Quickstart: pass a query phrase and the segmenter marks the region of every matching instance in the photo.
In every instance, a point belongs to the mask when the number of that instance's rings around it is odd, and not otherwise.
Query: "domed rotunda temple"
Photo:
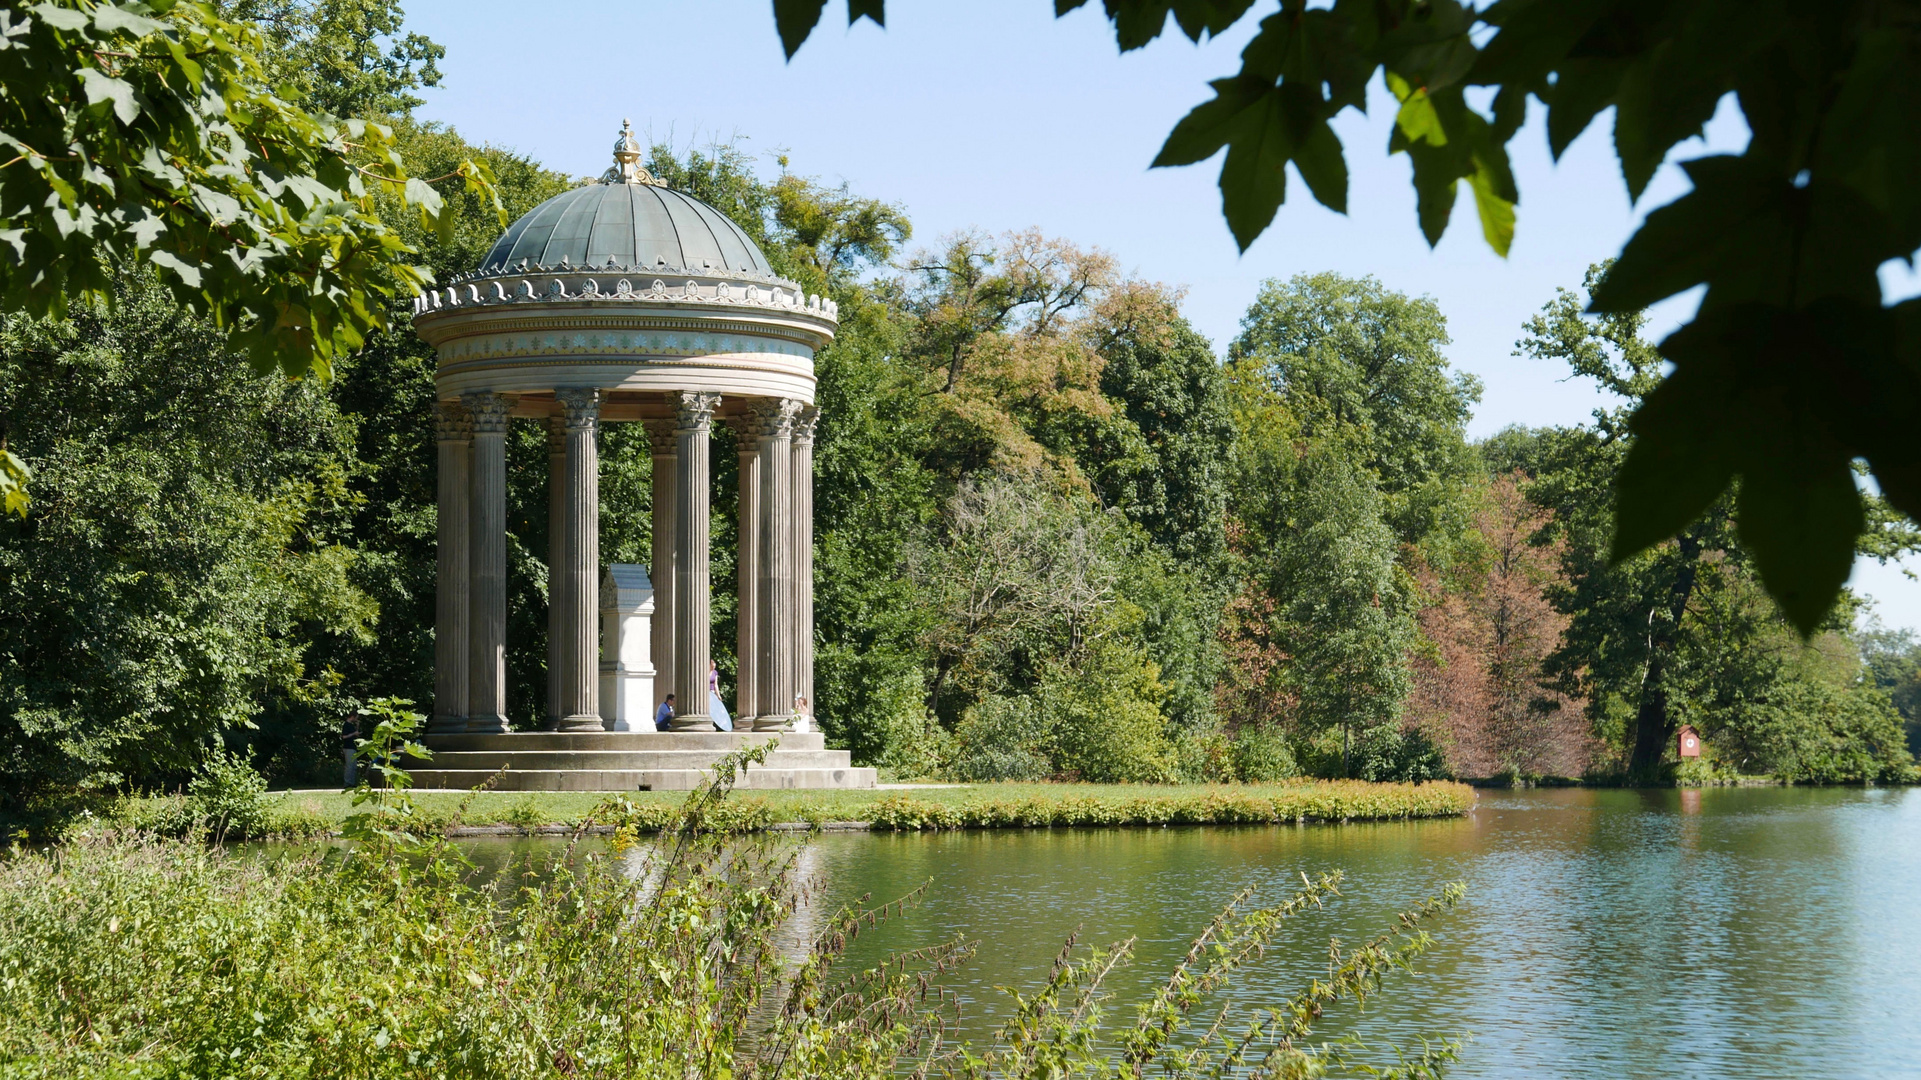
[[[619,790],[692,787],[718,756],[747,742],[779,738],[780,748],[742,778],[744,786],[873,786],[874,770],[851,768],[845,751],[826,751],[818,731],[791,731],[813,698],[812,453],[817,417],[813,357],[836,333],[836,305],[778,276],[746,231],[711,206],[666,186],[641,165],[641,146],[625,123],[604,176],[548,200],[512,224],[475,269],[416,299],[413,326],[437,350],[438,538],[435,701],[427,742],[436,755],[415,781],[424,786],[467,787],[507,767],[500,787],[511,789]],[[549,641],[546,731],[513,733],[506,718],[506,435],[516,419],[546,425],[550,460]],[[732,427],[739,453],[738,672],[732,733],[719,732],[710,709],[710,435],[716,421]],[[644,424],[652,446],[652,566],[603,566],[600,561],[597,431],[616,421]],[[672,732],[655,732],[655,709],[670,693],[676,697]]]

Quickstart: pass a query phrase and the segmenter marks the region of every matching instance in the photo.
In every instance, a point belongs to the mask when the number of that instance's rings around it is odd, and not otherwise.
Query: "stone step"
[[[503,774],[493,791],[579,791],[690,790],[711,777],[711,771],[692,769],[621,770],[617,769],[511,771]],[[840,768],[751,769],[737,780],[736,787],[745,790],[813,789],[871,789],[878,783],[875,769],[865,767]],[[494,776],[493,770],[461,770],[425,769],[412,772],[415,789],[471,790]]]
[[[749,745],[779,739],[779,751],[824,751],[824,736],[819,732],[800,733],[720,732],[518,732],[505,734],[473,734],[429,735],[420,740],[430,749],[439,752],[500,751],[708,751],[727,753]]]
[[[601,750],[547,750],[504,749],[461,751],[437,750],[424,766],[439,770],[495,770],[505,766],[513,770],[629,770],[698,769],[711,768],[724,753],[714,750],[661,750],[643,749]],[[789,751],[783,748],[772,752],[764,763],[749,768],[846,768],[852,763],[848,751],[820,750]]]

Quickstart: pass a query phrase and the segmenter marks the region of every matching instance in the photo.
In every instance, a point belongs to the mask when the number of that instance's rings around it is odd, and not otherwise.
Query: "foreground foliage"
[[[798,937],[796,917],[816,902],[791,867],[796,847],[773,839],[722,838],[704,826],[725,803],[725,784],[697,795],[658,842],[641,848],[621,833],[611,854],[569,845],[563,856],[482,879],[446,841],[421,844],[388,828],[410,817],[405,798],[381,797],[359,847],[269,858],[239,856],[193,844],[105,835],[40,853],[15,849],[0,867],[0,1072],[9,1077],[407,1077],[594,1076],[889,1077],[903,1072],[972,1078],[1096,1076],[1163,1068],[1172,1077],[1361,1074],[1353,1046],[1311,1041],[1326,1012],[1373,996],[1391,970],[1407,967],[1432,942],[1422,924],[1458,900],[1457,885],[1414,907],[1386,932],[1357,946],[1330,948],[1327,977],[1239,1023],[1193,1022],[1207,1000],[1274,945],[1278,931],[1337,897],[1339,874],[1326,875],[1271,903],[1244,891],[1202,932],[1164,987],[1132,1010],[1107,1001],[1102,979],[1130,955],[1132,941],[1089,951],[1070,942],[1039,989],[1012,995],[1010,1017],[989,1047],[955,1045],[938,976],[973,951],[960,939],[855,971],[844,958],[855,937],[905,906],[844,909]],[[1453,1047],[1427,1046],[1398,1076],[1437,1076]]]
[[[1225,220],[1243,251],[1269,226],[1286,194],[1288,164],[1321,204],[1344,214],[1349,190],[1345,151],[1329,122],[1348,109],[1364,111],[1377,72],[1399,105],[1387,152],[1408,155],[1422,234],[1437,244],[1465,182],[1487,243],[1504,257],[1512,241],[1520,195],[1506,148],[1524,126],[1532,99],[1545,108],[1548,146],[1556,158],[1604,112],[1613,114],[1614,146],[1630,196],[1638,200],[1661,163],[1731,99],[1750,132],[1743,152],[1684,161],[1693,190],[1646,216],[1590,310],[1620,316],[1705,284],[1699,312],[1660,346],[1674,373],[1635,413],[1611,553],[1626,559],[1681,531],[1731,491],[1760,580],[1803,636],[1813,634],[1843,591],[1857,538],[1868,526],[1852,463],[1864,458],[1891,504],[1921,520],[1921,453],[1911,435],[1921,421],[1921,298],[1886,304],[1877,275],[1884,262],[1913,259],[1921,243],[1921,199],[1910,180],[1921,153],[1921,9],[1911,0],[1737,3],[1715,0],[1466,3],[1461,0],[1278,0],[1242,52],[1240,72],[1210,83],[1215,95],[1176,124],[1153,164],[1189,166],[1226,151],[1219,179]],[[1141,49],[1173,23],[1193,42],[1224,33],[1258,7],[1252,0],[1105,0],[1120,49]],[[826,0],[776,0],[773,16],[791,57],[818,24]],[[847,18],[884,22],[885,0],[847,0]],[[1087,0],[1055,0],[1057,16],[1084,6]]]

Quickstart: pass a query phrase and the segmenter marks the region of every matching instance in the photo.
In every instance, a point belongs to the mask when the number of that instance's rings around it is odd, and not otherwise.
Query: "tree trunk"
[[[1678,540],[1682,560],[1670,589],[1667,605],[1669,618],[1662,626],[1650,632],[1650,651],[1635,723],[1629,767],[1630,778],[1639,784],[1652,780],[1675,731],[1665,690],[1665,671],[1667,660],[1674,647],[1679,627],[1696,582],[1700,545],[1698,538],[1690,533],[1683,533]]]

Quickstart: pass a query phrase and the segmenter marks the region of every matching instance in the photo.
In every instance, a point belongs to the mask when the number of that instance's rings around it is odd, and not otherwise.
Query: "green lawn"
[[[831,790],[744,791],[728,797],[725,818],[733,828],[760,828],[779,823],[862,822],[883,829],[1192,823],[1243,823],[1348,820],[1383,820],[1458,815],[1473,805],[1473,790],[1457,783],[1399,784],[1352,781],[1300,781],[1265,785],[1186,785],[996,784],[859,791]],[[631,824],[643,831],[658,827],[672,816],[686,797],[685,792],[573,793],[486,792],[482,793],[422,792],[412,796],[426,821],[451,825],[463,801],[468,805],[457,823],[467,826],[510,825],[525,827],[577,824],[598,807],[606,807],[596,818],[604,824]],[[348,793],[301,791],[277,793],[279,816],[293,826],[332,826],[353,811]]]

